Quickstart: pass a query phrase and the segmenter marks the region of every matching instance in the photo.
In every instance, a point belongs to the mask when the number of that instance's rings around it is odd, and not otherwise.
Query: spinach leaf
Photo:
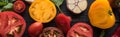
[[[1,8],[0,8],[0,12],[3,11],[12,9],[13,5],[13,2],[16,0],[0,0],[0,7],[3,7]]]
[[[15,1],[16,0],[0,0],[0,2],[2,2],[11,3]]]
[[[11,3],[12,3],[16,0],[8,0],[10,4]]]
[[[5,2],[0,2],[0,6],[4,6],[8,4]]]
[[[60,6],[63,2],[63,0],[51,0],[56,6]]]
[[[59,11],[61,11],[62,13],[62,11],[59,6],[62,4],[64,0],[50,0],[58,7]]]
[[[0,13],[2,11],[8,10],[12,10],[13,4],[11,3],[9,3],[6,5],[2,7],[4,8],[0,9]]]

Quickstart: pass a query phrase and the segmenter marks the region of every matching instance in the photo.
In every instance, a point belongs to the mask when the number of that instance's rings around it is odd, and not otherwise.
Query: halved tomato
[[[93,31],[91,27],[87,24],[85,23],[76,23],[76,25],[75,23],[69,31],[68,30],[67,37],[93,37]]]
[[[41,33],[39,37],[64,37],[64,36],[63,32],[59,29],[55,27],[48,27],[44,29],[43,30],[42,35]]]
[[[24,32],[26,27],[26,23],[24,19],[19,15],[14,12],[8,11],[0,13],[0,37],[22,37],[22,36]]]
[[[51,1],[47,0],[36,0],[30,5],[29,9],[29,13],[32,19],[39,22],[46,23],[47,23],[51,21],[55,18],[56,14],[56,7],[55,6]]]

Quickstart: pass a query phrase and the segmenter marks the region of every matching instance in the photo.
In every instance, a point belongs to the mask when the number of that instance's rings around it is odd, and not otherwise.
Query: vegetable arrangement
[[[95,1],[91,3],[90,8],[88,6],[88,0],[66,0],[65,3],[67,4],[65,4],[69,11],[74,13],[70,13],[70,15],[66,15],[70,12],[66,12],[63,8],[63,12],[62,10],[63,6],[62,6],[64,2],[64,0],[26,0],[22,1],[24,0],[0,0],[0,37],[25,37],[26,35],[26,34],[25,32],[25,36],[23,36],[25,30],[27,31],[28,37],[94,37],[94,32],[95,28],[102,29],[103,31],[100,36],[101,37],[103,37],[105,34],[105,30],[112,28],[115,24],[116,20],[116,18],[113,13],[112,8],[120,8],[119,2],[120,2],[119,0],[93,0]],[[81,15],[87,15],[81,12],[85,12],[83,11],[87,12],[86,11],[87,6],[89,8],[88,11],[88,16],[89,20],[85,22],[88,22],[86,23],[85,23],[81,21],[79,20],[81,20],[85,20],[84,19],[80,19],[76,17],[78,17],[79,14],[81,18]],[[29,5],[28,11],[30,18],[33,18],[30,20],[27,18],[27,20],[23,20],[26,19],[26,17],[23,18],[24,14],[18,14],[23,12],[24,12],[24,11]],[[119,37],[119,29],[120,31],[119,26],[111,35],[111,37]],[[52,22],[54,24],[51,24],[56,26],[49,27],[49,26]],[[80,21],[75,21],[74,18],[76,18]],[[29,26],[29,22],[33,19],[32,24],[31,22]],[[28,27],[27,29],[26,27],[26,23]],[[28,5],[26,7],[26,4],[30,4]],[[25,2],[23,1],[27,1]],[[82,18],[84,18],[83,16]]]

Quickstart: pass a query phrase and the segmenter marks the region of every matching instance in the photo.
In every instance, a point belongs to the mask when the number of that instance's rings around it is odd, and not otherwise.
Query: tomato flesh
[[[43,30],[42,35],[41,33],[39,37],[64,37],[64,36],[63,32],[59,29],[55,27],[48,27],[44,29]]]
[[[68,30],[67,37],[93,37],[93,33],[92,29],[88,24],[84,23],[76,23],[76,25],[75,23],[69,31]]]
[[[8,11],[0,13],[0,36],[5,37],[17,37],[17,36],[21,37],[23,34],[25,30],[26,24],[25,20],[19,15],[14,12]]]

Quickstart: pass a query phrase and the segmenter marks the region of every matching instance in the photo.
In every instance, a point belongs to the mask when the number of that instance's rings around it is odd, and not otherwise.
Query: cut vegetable
[[[78,14],[85,10],[87,7],[87,0],[67,0],[67,6],[69,10],[76,14]]]
[[[85,23],[80,22],[75,24],[74,24],[70,30],[68,31],[67,36],[68,37],[93,37],[93,32],[92,27]]]
[[[22,37],[22,36],[24,32],[26,27],[26,23],[24,19],[19,15],[14,12],[8,11],[0,13],[0,37]]]
[[[64,36],[63,32],[59,29],[55,27],[48,27],[44,29],[43,30],[42,35],[41,33],[39,37],[64,37]]]
[[[90,7],[88,15],[90,20],[90,22],[93,26],[103,29],[107,29],[112,27],[113,25],[114,27],[115,21],[115,17],[109,3],[107,0],[96,0],[98,1],[94,1]]]
[[[51,21],[56,15],[56,10],[55,6],[51,1],[45,0],[34,0],[36,1],[32,3],[29,9],[29,13],[32,18],[36,21],[42,22],[43,23],[47,23]]]

